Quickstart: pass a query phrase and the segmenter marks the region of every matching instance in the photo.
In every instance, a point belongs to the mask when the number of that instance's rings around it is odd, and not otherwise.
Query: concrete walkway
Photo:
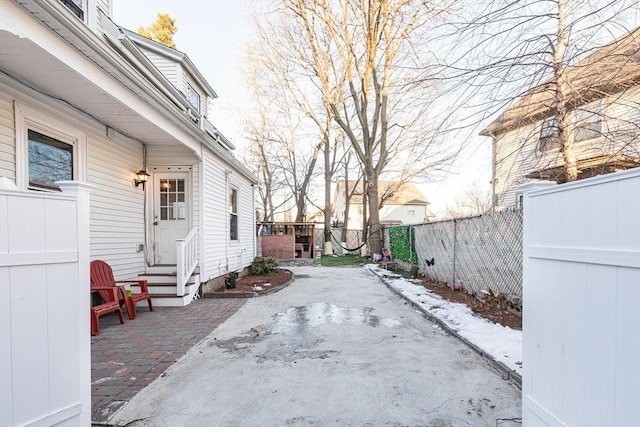
[[[519,426],[521,392],[505,381],[475,353],[427,320],[362,268],[292,267],[297,277],[293,284],[276,294],[250,300],[231,317],[120,410],[112,420],[119,425],[138,426],[434,426]]]

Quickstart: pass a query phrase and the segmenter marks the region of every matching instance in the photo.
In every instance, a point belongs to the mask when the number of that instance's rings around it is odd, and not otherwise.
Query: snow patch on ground
[[[522,331],[512,329],[489,321],[476,315],[464,304],[450,302],[431,292],[422,286],[414,284],[403,278],[385,278],[386,282],[397,291],[432,315],[436,317],[457,333],[474,344],[485,352],[491,355],[495,360],[503,363],[518,374],[522,375]],[[387,270],[380,270],[376,264],[366,265],[369,270],[380,276]]]

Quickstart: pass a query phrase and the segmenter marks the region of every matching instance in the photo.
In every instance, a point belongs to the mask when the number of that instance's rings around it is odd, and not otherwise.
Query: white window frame
[[[191,83],[187,82],[186,95],[187,100],[191,106],[195,109],[196,112],[200,113],[201,109],[202,96],[195,88]],[[190,98],[192,95],[198,98],[196,99],[197,103],[195,105]]]
[[[16,133],[16,184],[19,189],[29,190],[48,191],[38,187],[29,187],[29,163],[28,140],[28,131],[32,130],[55,139],[72,146],[73,172],[73,180],[87,183],[86,158],[86,133],[55,117],[15,100],[14,104]]]
[[[239,241],[239,192],[237,187],[229,187],[229,197],[228,201],[229,205],[229,231],[228,238],[231,242],[235,242]],[[231,219],[235,216],[236,221],[235,234],[235,238],[232,238],[231,233]],[[232,212],[231,207],[231,196],[235,190],[235,212]]]
[[[408,215],[412,216],[415,215],[415,209],[413,208],[409,208],[408,211]]]

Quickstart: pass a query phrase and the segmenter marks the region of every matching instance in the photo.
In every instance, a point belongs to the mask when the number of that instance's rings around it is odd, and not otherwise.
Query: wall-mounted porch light
[[[134,179],[134,183],[137,188],[141,183],[142,185],[144,190],[145,185],[150,175],[144,170],[140,170],[140,171],[136,173],[136,178]]]

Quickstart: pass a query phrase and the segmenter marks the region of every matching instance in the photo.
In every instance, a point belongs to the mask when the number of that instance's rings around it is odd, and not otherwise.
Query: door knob
[[[158,221],[154,221],[153,225],[156,226],[158,225]]]

